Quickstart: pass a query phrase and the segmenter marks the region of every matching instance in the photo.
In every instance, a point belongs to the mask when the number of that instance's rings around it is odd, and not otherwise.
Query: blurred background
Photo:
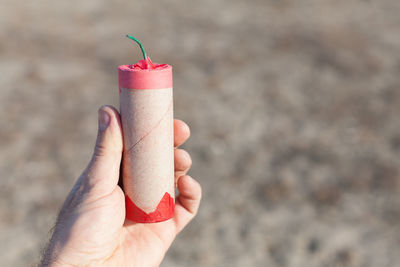
[[[137,45],[123,36],[128,33],[140,38],[153,61],[174,65],[175,116],[186,121],[192,128],[192,137],[184,147],[193,157],[192,175],[203,185],[203,199],[198,216],[179,236],[167,254],[163,266],[400,266],[400,2],[396,0],[371,1],[367,0],[247,0],[160,1],[27,1],[1,0],[0,16],[0,261],[2,266],[28,266],[37,263],[59,209],[74,182],[90,159],[96,136],[98,107],[104,104],[118,105],[117,65],[134,63],[142,57]]]

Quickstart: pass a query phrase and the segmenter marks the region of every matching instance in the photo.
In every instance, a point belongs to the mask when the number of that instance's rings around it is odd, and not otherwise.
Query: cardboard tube
[[[124,142],[122,169],[123,186],[126,199],[126,218],[132,221],[142,223],[148,223],[164,221],[174,217],[174,168],[173,133],[173,104],[172,69],[171,65],[154,65],[149,59],[140,61],[134,65],[125,65],[119,66],[119,76],[120,110]]]

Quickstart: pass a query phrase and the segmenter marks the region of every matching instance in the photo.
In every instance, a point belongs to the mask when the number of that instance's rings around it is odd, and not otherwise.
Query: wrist
[[[60,260],[55,260],[43,259],[40,265],[40,267],[70,267],[75,266],[64,262]]]
[[[50,243],[44,253],[41,262],[39,266],[42,267],[58,267],[62,266],[64,267],[75,266],[62,260],[63,254],[61,251],[56,249],[54,245],[55,244]]]

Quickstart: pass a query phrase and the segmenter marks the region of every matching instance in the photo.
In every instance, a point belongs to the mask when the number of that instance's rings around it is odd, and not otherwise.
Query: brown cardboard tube
[[[139,63],[134,65],[124,65],[119,67],[120,110],[124,142],[122,169],[123,186],[126,197],[126,216],[129,220],[142,223],[158,222],[172,218],[174,213],[174,168],[173,133],[173,100],[172,77],[172,67],[168,65],[151,65],[154,67],[143,69]]]

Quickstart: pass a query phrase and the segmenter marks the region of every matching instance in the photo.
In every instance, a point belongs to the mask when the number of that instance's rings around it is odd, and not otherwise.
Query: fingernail
[[[102,108],[100,108],[98,116],[99,130],[104,131],[108,126],[110,121],[110,117],[108,113]]]

